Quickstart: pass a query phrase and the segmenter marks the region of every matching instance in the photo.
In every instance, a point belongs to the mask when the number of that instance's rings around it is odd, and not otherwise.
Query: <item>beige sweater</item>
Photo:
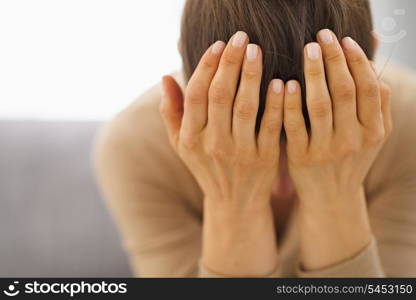
[[[203,196],[193,177],[170,147],[158,110],[160,98],[160,84],[148,91],[103,128],[98,140],[95,156],[98,179],[111,212],[121,232],[123,246],[127,251],[135,275],[146,277],[214,277],[219,275],[212,273],[200,264],[201,244],[202,206]],[[365,182],[369,216],[373,234],[372,242],[356,256],[329,268],[313,272],[304,272],[299,269],[298,235],[295,212],[288,221],[285,236],[279,247],[281,263],[271,276],[280,277],[383,277],[416,276],[416,75],[394,65],[389,65],[383,73],[383,78],[392,87],[392,105],[394,125],[394,132],[374,164]]]

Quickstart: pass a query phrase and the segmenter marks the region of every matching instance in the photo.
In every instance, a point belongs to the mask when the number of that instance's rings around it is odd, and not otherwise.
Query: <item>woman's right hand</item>
[[[204,193],[204,222],[202,263],[207,269],[226,276],[264,276],[274,271],[277,265],[277,248],[273,217],[270,201],[272,187],[278,173],[279,149],[282,120],[284,85],[281,80],[272,80],[268,89],[265,110],[258,135],[255,131],[256,119],[258,110],[262,69],[262,55],[260,47],[248,43],[248,36],[243,32],[237,32],[226,46],[221,40],[212,45],[202,57],[186,88],[184,96],[175,80],[169,76],[163,77],[163,94],[160,110],[173,148],[193,175]]]

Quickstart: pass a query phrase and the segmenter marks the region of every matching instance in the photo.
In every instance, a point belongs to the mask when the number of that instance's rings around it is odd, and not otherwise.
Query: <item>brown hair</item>
[[[339,39],[348,36],[356,40],[371,60],[374,54],[374,48],[372,34],[372,21],[369,0],[187,0],[182,17],[180,47],[186,81],[190,78],[205,50],[213,43],[218,40],[227,41],[238,30],[245,31],[249,36],[251,43],[256,43],[261,47],[263,52],[264,66],[260,99],[260,118],[264,105],[264,97],[267,85],[274,78],[279,78],[285,81],[296,78],[304,88],[303,69],[303,48],[305,44],[316,40],[316,35],[319,30],[326,28],[331,29]]]

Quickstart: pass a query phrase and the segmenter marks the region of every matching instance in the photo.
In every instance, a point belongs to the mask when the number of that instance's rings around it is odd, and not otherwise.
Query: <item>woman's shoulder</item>
[[[132,181],[143,181],[157,185],[169,191],[175,191],[179,193],[185,198],[198,198],[198,188],[189,172],[174,152],[169,142],[159,110],[159,106],[161,99],[161,83],[159,82],[145,92],[108,122],[104,124],[97,135],[94,153],[95,170],[99,174],[105,172],[115,172],[114,165]],[[171,74],[181,86],[183,81],[181,73]]]
[[[121,142],[131,147],[136,147],[144,145],[144,143],[153,141],[158,144],[163,148],[168,141],[159,111],[159,106],[161,99],[161,82],[159,82],[151,87],[133,101],[133,102],[118,113],[109,121],[104,124],[101,129],[98,138],[104,140]],[[183,81],[181,72],[171,74],[181,84]]]
[[[390,97],[393,123],[393,132],[390,139],[395,143],[403,143],[416,142],[415,137],[416,139],[415,131],[411,130],[416,124],[416,72],[402,65],[395,63],[389,63],[380,74],[380,79],[387,83],[391,91],[391,99]],[[401,149],[395,149],[399,151]]]
[[[380,61],[375,64],[376,71],[379,75],[379,78],[385,82],[390,86],[391,90],[392,108],[395,109],[399,106],[406,105],[414,105],[415,100],[416,82],[416,72],[413,70],[399,63],[395,62],[389,62],[383,65]]]
[[[138,97],[129,105],[116,115],[108,124],[108,126],[117,128],[122,127],[124,131],[132,130],[135,136],[140,133],[142,135],[147,135],[157,138],[154,133],[157,131],[164,130],[163,123],[159,111],[159,105],[161,101],[162,91],[161,82],[158,82],[143,93]],[[171,74],[182,87],[183,85],[183,79],[181,71]]]
[[[411,129],[416,127],[416,72],[402,65],[395,63],[389,63],[380,75],[381,80],[387,83],[391,91],[391,96],[390,100],[392,113],[393,125],[393,132],[390,139],[395,146],[404,145],[412,142],[416,142],[416,131]],[[395,151],[403,151],[396,146]]]
[[[416,144],[416,112],[416,73],[410,69],[401,65],[394,63],[388,63],[386,66],[378,67],[380,78],[387,83],[391,90],[391,105],[393,124],[393,132],[383,147],[370,172],[367,182],[369,191],[378,191],[388,184],[400,182],[407,183],[397,179],[416,175],[416,161],[414,158],[414,148]]]

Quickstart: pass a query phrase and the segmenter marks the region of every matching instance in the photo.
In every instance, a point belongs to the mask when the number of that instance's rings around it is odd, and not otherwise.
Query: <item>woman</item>
[[[154,87],[121,113],[103,129],[97,144],[96,163],[99,181],[123,236],[123,242],[136,275],[144,276],[259,277],[295,276],[304,277],[359,277],[416,276],[416,200],[416,161],[413,149],[416,138],[414,126],[416,76],[406,71],[389,67],[382,76],[391,87],[380,81],[371,64],[376,44],[372,36],[371,14],[367,0],[282,1],[188,0],[184,11],[180,47],[185,72],[164,77],[162,83]]]

